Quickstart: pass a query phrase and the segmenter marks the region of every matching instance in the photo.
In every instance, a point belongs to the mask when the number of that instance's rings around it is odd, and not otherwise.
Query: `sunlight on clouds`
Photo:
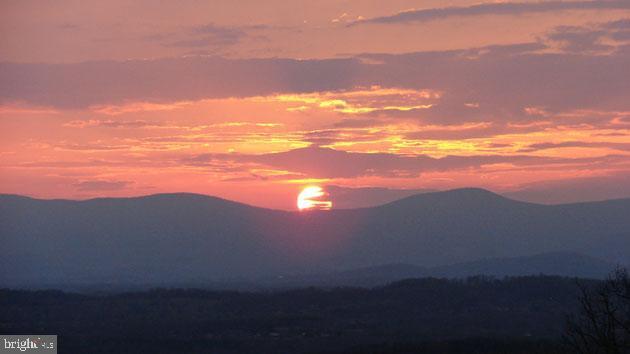
[[[284,183],[295,184],[309,184],[326,183],[331,181],[331,179],[327,178],[292,178],[294,179],[285,180]]]
[[[463,121],[458,124],[427,123],[414,117],[400,117],[389,113],[430,107],[442,94],[432,91],[392,89],[375,86],[351,90],[257,97],[203,100],[177,105],[146,106],[130,104],[127,108],[101,111],[64,111],[62,118],[43,122],[34,118],[42,112],[6,114],[1,127],[16,132],[2,143],[4,153],[2,173],[9,176],[8,192],[19,187],[22,179],[37,176],[48,189],[47,196],[78,195],[100,195],[98,191],[77,190],[80,181],[129,181],[122,189],[109,191],[110,195],[176,190],[184,190],[213,193],[227,188],[212,187],[217,183],[241,188],[257,186],[276,190],[279,195],[285,193],[287,206],[298,185],[318,184],[375,185],[397,187],[447,188],[474,185],[510,190],[526,183],[577,176],[590,176],[594,173],[613,173],[630,168],[622,159],[630,160],[630,151],[626,144],[630,133],[629,112],[567,111],[544,117],[540,111],[531,111],[535,120],[499,122],[495,121]],[[595,159],[562,164],[501,162],[425,171],[392,167],[388,173],[366,168],[367,175],[349,179],[328,177],[325,173],[311,174],[295,165],[277,166],[255,157],[272,153],[282,153],[310,146],[325,147],[350,153],[376,153],[395,156],[441,158],[473,158],[499,156],[522,156],[559,159],[590,158]],[[264,199],[249,200],[235,191],[232,198],[270,206]],[[190,162],[191,157],[215,153],[216,157],[202,162]],[[28,131],[20,127],[35,127]],[[330,165],[326,171],[336,171]],[[365,114],[383,110],[374,115]]]
[[[315,109],[325,109],[346,114],[359,114],[385,110],[409,111],[416,109],[426,109],[432,107],[430,101],[439,99],[442,95],[439,91],[427,90],[419,90],[392,88],[383,88],[379,86],[372,86],[368,88],[357,87],[353,90],[341,91],[331,91],[301,94],[283,94],[253,98],[254,101],[263,102],[278,102],[290,104],[299,104],[299,106],[290,106],[285,109],[290,112],[302,112]]]

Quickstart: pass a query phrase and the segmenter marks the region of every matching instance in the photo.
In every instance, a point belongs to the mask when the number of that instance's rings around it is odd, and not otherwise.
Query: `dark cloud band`
[[[378,17],[358,21],[350,24],[350,26],[362,24],[395,24],[415,22],[424,22],[444,19],[452,17],[467,17],[489,15],[521,15],[531,13],[539,13],[554,12],[572,10],[625,10],[630,9],[630,2],[623,0],[599,0],[595,1],[566,1],[522,2],[508,2],[486,3],[464,7],[450,7],[405,11],[394,15]]]

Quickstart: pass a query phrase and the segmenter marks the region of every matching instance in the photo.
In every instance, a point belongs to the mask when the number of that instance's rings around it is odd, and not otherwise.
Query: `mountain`
[[[463,278],[480,275],[490,276],[499,278],[511,276],[536,275],[542,274],[558,276],[597,279],[602,279],[608,276],[619,265],[592,257],[574,253],[564,252],[551,252],[537,255],[519,257],[482,259],[475,261],[431,268],[427,271],[430,276],[448,278]]]
[[[325,189],[329,194],[330,198],[333,202],[335,209],[349,209],[373,207],[393,202],[397,200],[419,194],[431,192],[435,192],[435,190],[427,189],[395,189],[375,187],[362,187],[354,188],[331,185],[327,185]]]
[[[501,278],[511,276],[522,276],[543,274],[547,275],[596,279],[603,279],[615,269],[617,265],[595,258],[574,253],[562,252],[553,252],[529,256],[506,258],[481,259],[476,261],[459,263],[445,266],[429,267],[398,263],[369,267],[337,272],[279,277],[258,282],[271,287],[296,288],[306,286],[321,286],[325,287],[344,286],[352,286],[369,287],[380,286],[404,279],[432,277],[439,278],[466,278],[480,275]]]
[[[563,205],[541,205],[514,201],[481,189],[460,189],[451,191],[420,194],[377,207],[357,209],[307,212],[290,212],[257,208],[217,198],[191,194],[164,194],[134,198],[103,198],[84,201],[41,200],[9,195],[0,195],[0,233],[3,255],[0,259],[0,284],[131,283],[169,284],[240,279],[245,280],[289,274],[314,274],[396,263],[411,264],[424,267],[436,267],[482,259],[519,257],[559,251],[583,254],[613,262],[630,263],[630,199]]]

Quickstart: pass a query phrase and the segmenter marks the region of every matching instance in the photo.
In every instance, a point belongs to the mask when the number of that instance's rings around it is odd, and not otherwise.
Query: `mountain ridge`
[[[615,201],[625,201],[630,200],[630,198],[615,198],[602,200],[566,203],[546,204],[523,201],[516,199],[479,187],[465,187],[439,191],[424,191],[389,202],[373,206],[353,208],[333,209],[334,210],[347,210],[376,208],[393,204],[403,201],[409,201],[424,198],[429,198],[434,196],[459,195],[465,194],[495,198],[497,200],[508,200],[514,202],[531,205],[557,207],[555,206],[570,205],[593,204]],[[257,206],[212,195],[188,192],[172,192],[168,193],[158,193],[134,196],[114,197],[98,197],[83,199],[51,198],[41,198],[18,194],[0,193],[0,198],[17,198],[41,201],[57,201],[80,202],[87,202],[103,200],[122,200],[145,199],[152,199],[166,197],[200,197],[261,209],[287,211],[292,212],[295,210],[284,210]]]
[[[297,275],[289,275],[267,280],[261,280],[260,283],[273,287],[288,287],[321,286],[329,287],[346,286],[375,287],[406,279],[417,278],[439,278],[462,279],[477,276],[502,277],[540,275],[574,277],[593,279],[602,279],[609,275],[618,265],[600,259],[571,252],[548,252],[534,255],[508,258],[502,257],[480,259],[475,261],[459,263],[435,267],[425,267],[404,263],[393,263],[328,273]]]
[[[282,274],[289,270],[302,274],[350,269],[398,262],[434,267],[495,257],[519,257],[554,251],[572,252],[628,264],[630,254],[630,199],[549,206],[515,201],[481,189],[460,189],[446,192],[425,193],[377,207],[306,212],[266,209],[205,195],[172,193],[130,198],[98,198],[85,201],[43,200],[0,195],[0,238],[10,252],[0,259],[0,282],[7,283],[21,279],[33,281],[169,281],[185,279],[252,278]]]

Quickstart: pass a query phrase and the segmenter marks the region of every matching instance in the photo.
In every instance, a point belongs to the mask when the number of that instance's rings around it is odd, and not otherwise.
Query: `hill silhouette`
[[[377,207],[357,209],[307,212],[291,212],[258,208],[217,198],[192,194],[163,194],[134,198],[102,198],[83,201],[41,200],[9,195],[0,195],[0,233],[5,252],[0,261],[0,281],[3,285],[78,283],[146,283],[203,282],[212,280],[241,279],[245,280],[291,274],[316,274],[398,263],[424,267],[440,267],[486,259],[523,257],[552,252],[575,253],[606,260],[611,263],[627,263],[630,257],[630,199],[562,205],[541,205],[514,201],[481,189],[460,189],[451,191],[420,194]]]
[[[537,275],[542,274],[548,275],[597,279],[602,279],[606,277],[616,268],[616,264],[610,263],[599,259],[574,253],[562,252],[553,252],[536,255],[510,258],[492,258],[435,267],[423,267],[411,264],[395,263],[349,270],[336,272],[278,277],[270,279],[260,279],[255,284],[271,287],[294,288],[305,286],[333,287],[342,286],[375,287],[406,279],[431,277],[461,279],[480,275],[497,278]],[[237,288],[244,284],[214,284],[218,287]]]

